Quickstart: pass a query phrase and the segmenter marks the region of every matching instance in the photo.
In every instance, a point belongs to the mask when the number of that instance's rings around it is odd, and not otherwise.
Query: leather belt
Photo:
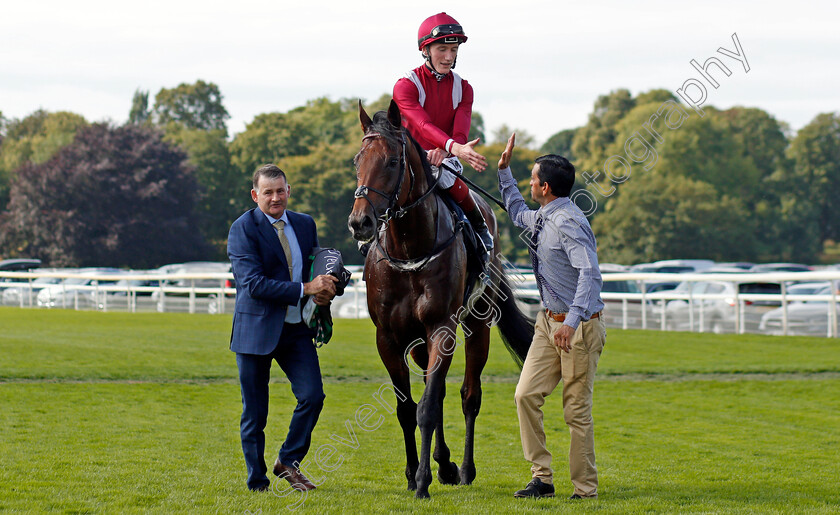
[[[556,313],[546,308],[546,315],[550,318],[558,322],[564,322],[566,317],[567,313]],[[594,313],[590,316],[590,320],[601,317],[602,311],[598,312]]]

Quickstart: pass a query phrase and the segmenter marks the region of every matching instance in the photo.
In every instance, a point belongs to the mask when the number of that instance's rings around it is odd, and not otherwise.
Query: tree
[[[469,133],[468,138],[468,142],[479,138],[481,143],[487,144],[485,136],[485,127],[483,118],[481,114],[475,111],[471,112],[471,124]]]
[[[642,105],[652,103],[659,105],[668,101],[677,101],[677,98],[672,91],[664,89],[653,89],[646,92],[639,93],[635,99],[635,105]]]
[[[840,113],[823,113],[818,115],[807,125],[799,130],[791,142],[788,154],[793,163],[792,175],[788,170],[789,178],[797,183],[803,194],[800,204],[809,203],[814,207],[817,214],[816,224],[819,228],[819,237],[821,241],[829,239],[836,241],[840,239]]]
[[[135,124],[145,124],[149,119],[151,114],[148,105],[148,100],[149,92],[137,89],[133,96],[131,109],[129,115],[128,123]]]
[[[189,164],[193,167],[196,180],[200,186],[196,196],[194,219],[199,221],[198,226],[205,239],[214,246],[216,259],[226,259],[226,241],[230,225],[243,210],[239,197],[242,192],[249,190],[249,183],[231,163],[231,158],[224,132],[220,130],[209,131],[186,128],[174,121],[166,126],[164,140],[179,147],[187,153]]]
[[[30,163],[21,168],[12,187],[8,211],[5,217],[2,244],[17,254],[39,258],[53,266],[87,266],[152,267],[171,262],[206,258],[207,248],[192,216],[198,186],[184,154],[163,141],[162,134],[156,129],[132,125],[115,128],[106,124],[95,124],[80,130],[73,143],[63,148],[48,162],[38,165]]]
[[[682,176],[672,176],[654,172],[645,181],[631,180],[622,189],[621,194],[607,202],[606,209],[595,218],[592,225],[598,241],[599,260],[606,262],[631,263],[686,257],[720,260],[748,260],[752,258],[753,233],[747,225],[740,222],[749,218],[740,200],[719,193],[709,184]]]
[[[516,145],[520,148],[532,148],[535,142],[535,138],[525,130],[510,128],[507,124],[503,124],[493,131],[493,139],[492,143],[506,143],[512,134],[516,133]]]
[[[600,95],[594,104],[593,112],[589,116],[588,123],[578,130],[573,143],[573,152],[577,159],[576,168],[582,171],[600,169],[605,159],[609,155],[606,150],[616,139],[615,125],[637,104],[627,89],[618,89],[607,95]]]
[[[16,175],[16,170],[27,163],[40,164],[51,158],[58,150],[72,142],[78,130],[88,124],[82,116],[68,112],[59,112],[51,113],[41,109],[21,120],[7,121],[5,125],[5,137],[0,148],[0,209],[5,206],[8,200],[9,187]]]
[[[361,264],[363,259],[347,227],[347,220],[353,205],[356,186],[355,170],[352,163],[353,157],[359,150],[360,142],[325,144],[316,148],[304,155],[294,156],[282,160],[280,166],[286,173],[292,189],[290,201],[290,208],[296,211],[303,211],[313,216],[318,227],[319,243],[323,246],[334,247],[342,252],[345,262],[349,264]]]
[[[227,134],[226,122],[229,118],[229,114],[223,105],[221,92],[216,84],[199,80],[193,84],[183,83],[172,89],[161,89],[156,96],[153,111],[153,117],[156,124],[165,125],[172,121],[177,122],[190,129],[211,130],[221,130]]]
[[[545,154],[554,154],[564,156],[570,161],[574,163],[575,159],[572,149],[574,138],[580,128],[561,130],[552,136],[541,146],[540,151]]]

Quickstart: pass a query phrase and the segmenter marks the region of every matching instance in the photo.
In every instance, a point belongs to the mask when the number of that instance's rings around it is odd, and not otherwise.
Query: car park
[[[533,320],[542,308],[543,309],[539,292],[536,280],[532,279],[521,280],[511,281],[512,292],[514,296],[515,302],[520,311]]]
[[[835,293],[834,314],[831,313],[832,284],[824,283],[814,291],[814,283],[803,283],[787,287],[787,295],[802,300],[796,300],[785,306],[769,311],[762,316],[759,328],[761,332],[777,335],[789,335],[836,336],[837,318],[840,313],[840,304]],[[785,328],[785,312],[788,320]],[[813,300],[807,299],[814,296]]]
[[[781,285],[777,283],[753,282],[740,283],[725,281],[683,281],[675,290],[658,293],[659,303],[665,303],[664,324],[666,329],[721,333],[730,332],[754,331],[758,327],[761,315],[779,304],[778,300],[749,296],[756,295],[780,295]]]
[[[650,263],[645,263],[633,265],[629,267],[628,271],[635,272],[668,273],[681,273],[700,272],[715,265],[714,261],[710,260],[692,259],[676,259],[674,260],[662,260]]]
[[[63,280],[59,283],[46,286],[38,292],[36,299],[38,307],[79,309],[98,308],[106,291],[100,288],[116,284],[117,279],[108,279],[103,276],[120,274],[121,270],[110,268],[86,268],[79,270],[73,275]]]
[[[24,272],[39,268],[42,262],[38,259],[8,259],[4,260],[0,260],[0,273],[7,272]],[[0,275],[0,296],[3,296],[7,290],[14,290],[15,294],[10,294],[9,304],[16,304],[10,296],[17,294],[14,300],[19,300],[19,287],[25,282],[29,280],[23,279],[17,277]],[[5,299],[3,302],[6,303]]]
[[[9,259],[0,261],[0,272],[7,272],[26,271],[39,268],[41,267],[41,260],[37,259]],[[4,278],[0,277],[0,281],[4,281]]]
[[[642,312],[642,297],[628,299],[626,294],[641,294],[641,281],[631,280],[607,280],[610,274],[628,272],[628,267],[610,263],[601,263],[600,267],[603,281],[601,295],[604,305],[604,319],[608,326],[626,328],[641,328],[643,319]],[[652,307],[650,302],[646,302],[645,308],[649,319],[652,314]]]
[[[633,265],[627,269],[631,272],[676,274],[700,272],[715,265],[714,261],[708,260],[682,259],[674,260],[662,260],[650,263],[645,263]],[[673,290],[680,284],[680,281],[668,280],[646,280],[641,282],[640,287],[646,293],[652,293]]]
[[[755,266],[755,263],[749,262],[740,261],[738,262],[725,262],[715,263],[714,267],[731,268],[735,268],[744,271],[750,270],[751,268]]]
[[[50,276],[41,276],[26,282],[26,284],[20,281],[11,286],[6,287],[2,292],[2,304],[8,306],[33,306],[38,293],[43,289],[51,285],[61,284],[63,278]]]
[[[758,264],[749,269],[749,272],[758,273],[785,272],[804,272],[811,271],[812,267],[803,264],[793,263],[767,263],[765,264]]]
[[[161,287],[161,279],[150,279],[146,277],[159,273],[155,271],[141,271],[133,270],[121,273],[123,277],[115,283],[104,288],[106,294],[101,298],[98,308],[109,312],[113,310],[142,311],[154,310],[154,305],[151,301],[152,293]]]
[[[231,270],[230,262],[188,262],[177,264],[166,265],[156,270],[174,277],[164,280],[162,285],[152,293],[150,298],[157,311],[162,312],[180,311],[192,313],[198,311],[212,314],[232,311],[233,307],[235,294],[229,292],[228,285],[229,277],[207,278],[197,278],[177,277],[178,275],[195,274],[229,274]]]
[[[618,327],[642,327],[642,298],[622,300],[624,294],[640,294],[641,292],[638,281],[621,279],[622,280],[603,280],[602,284],[601,295],[605,305],[604,310],[605,321],[609,326]],[[534,319],[543,307],[536,281],[528,276],[520,277],[516,280],[510,280],[517,306],[525,315]],[[628,271],[626,266],[610,263],[602,263],[600,267],[602,278],[610,274]],[[652,313],[649,302],[646,308],[649,314]]]

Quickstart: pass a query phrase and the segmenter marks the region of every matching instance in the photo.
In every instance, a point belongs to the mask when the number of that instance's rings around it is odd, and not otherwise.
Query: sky
[[[245,0],[235,2],[183,0],[124,2],[89,0],[0,0],[0,110],[6,118],[23,118],[37,109],[73,111],[92,121],[125,122],[135,90],[150,91],[150,103],[157,91],[200,79],[218,84],[231,117],[228,124],[230,135],[240,132],[260,113],[285,112],[318,97],[361,99],[368,102],[390,93],[396,79],[423,62],[416,46],[417,29],[424,18],[444,10],[460,22],[470,40],[460,49],[456,71],[475,88],[474,110],[483,116],[488,137],[503,124],[530,133],[539,144],[558,131],[584,125],[597,97],[623,87],[635,95],[656,87],[676,91],[694,78],[706,89],[705,105],[759,107],[797,131],[820,113],[840,110],[840,1],[742,2],[712,0],[631,2],[621,1],[526,1],[398,2],[377,0],[304,2]],[[713,64],[709,70],[718,88],[703,80],[690,61],[702,64],[715,55],[732,73],[728,76]],[[719,47],[735,52],[735,33],[749,67],[718,52]],[[684,92],[699,99],[701,89],[690,85]]]

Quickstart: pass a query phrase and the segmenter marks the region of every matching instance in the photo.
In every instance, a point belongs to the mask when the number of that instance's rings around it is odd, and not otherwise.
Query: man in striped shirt
[[[598,484],[594,450],[594,428],[591,414],[595,372],[606,338],[606,328],[601,312],[604,306],[600,296],[602,282],[596,251],[596,240],[585,215],[569,198],[575,177],[575,167],[562,156],[550,155],[537,158],[531,174],[531,198],[541,206],[538,210],[529,210],[508,167],[516,135],[512,135],[499,161],[499,186],[509,215],[516,226],[525,230],[522,238],[527,241],[544,310],[537,315],[534,337],[525,361],[515,395],[524,455],[531,464],[532,479],[524,489],[516,492],[514,497],[554,497],[551,453],[547,450],[541,406],[562,379],[564,419],[570,431],[570,476],[575,489],[571,499],[596,498]]]

